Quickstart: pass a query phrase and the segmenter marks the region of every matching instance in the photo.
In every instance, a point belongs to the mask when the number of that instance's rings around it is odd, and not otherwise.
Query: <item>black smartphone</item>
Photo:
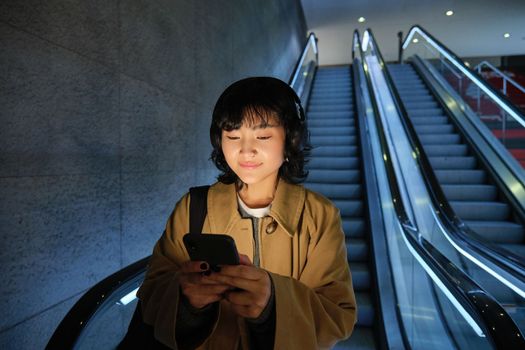
[[[206,261],[212,267],[220,265],[239,265],[239,257],[235,242],[231,236],[223,234],[188,233],[183,238],[184,244],[192,261]]]

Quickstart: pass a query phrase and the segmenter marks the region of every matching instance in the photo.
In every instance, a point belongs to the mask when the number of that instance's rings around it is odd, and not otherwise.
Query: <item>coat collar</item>
[[[232,227],[242,218],[238,211],[237,195],[233,184],[227,185],[218,182],[211,186],[208,195],[208,219],[212,232],[221,233],[231,232]],[[278,183],[274,199],[271,207],[270,214],[285,231],[288,235],[293,236],[297,229],[304,205],[306,193],[304,187],[297,185],[290,184],[280,178]]]

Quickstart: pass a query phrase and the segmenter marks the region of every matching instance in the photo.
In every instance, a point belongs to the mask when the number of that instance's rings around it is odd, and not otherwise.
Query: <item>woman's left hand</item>
[[[271,296],[271,282],[270,277],[267,271],[254,266],[246,255],[240,254],[240,265],[233,265],[221,266],[220,272],[215,272],[205,278],[222,284],[226,284],[239,289],[229,291],[225,293],[225,299],[229,301],[235,313],[240,316],[246,318],[257,318],[265,308]]]

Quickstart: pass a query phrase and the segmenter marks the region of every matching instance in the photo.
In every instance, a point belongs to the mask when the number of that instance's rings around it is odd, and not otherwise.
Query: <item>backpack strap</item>
[[[189,189],[190,195],[190,233],[201,233],[206,215],[207,215],[207,196],[210,185],[206,186],[193,187]]]

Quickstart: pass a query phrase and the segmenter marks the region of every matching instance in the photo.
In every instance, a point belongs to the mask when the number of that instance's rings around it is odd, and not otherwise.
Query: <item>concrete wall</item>
[[[42,349],[60,320],[79,297],[92,285],[119,269],[149,254],[178,198],[192,185],[211,183],[217,174],[209,159],[210,151],[208,131],[213,104],[226,85],[242,77],[254,75],[270,75],[288,80],[307,36],[304,17],[299,0],[198,0],[102,0],[85,1],[75,0],[3,0],[0,4],[0,205],[0,349]]]

